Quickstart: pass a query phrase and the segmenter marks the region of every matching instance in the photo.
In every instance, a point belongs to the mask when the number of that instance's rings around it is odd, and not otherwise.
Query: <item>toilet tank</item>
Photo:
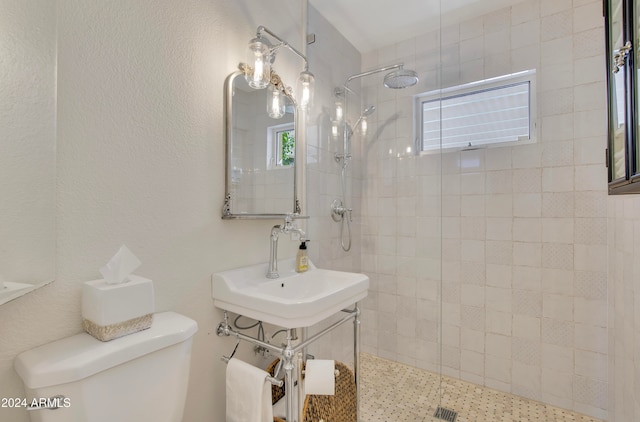
[[[188,384],[192,338],[197,329],[197,322],[176,313],[155,313],[152,326],[148,329],[103,343],[85,333],[62,339],[22,353],[15,360],[15,369],[22,379],[25,386],[27,402],[59,396],[65,397],[57,401],[62,405],[57,410],[42,409],[29,411],[32,422],[138,422],[143,421],[166,422],[181,422]]]

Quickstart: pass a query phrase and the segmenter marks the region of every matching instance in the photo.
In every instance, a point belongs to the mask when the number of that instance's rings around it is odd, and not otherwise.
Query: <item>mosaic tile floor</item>
[[[360,418],[363,422],[443,422],[432,417],[439,402],[439,389],[441,384],[443,390],[441,406],[458,412],[456,422],[603,422],[599,420],[541,403],[444,376],[441,383],[438,375],[416,368],[362,353],[360,364],[361,395]]]

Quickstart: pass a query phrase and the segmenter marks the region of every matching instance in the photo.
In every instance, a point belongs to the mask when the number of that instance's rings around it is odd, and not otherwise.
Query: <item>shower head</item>
[[[362,111],[361,117],[371,115],[376,109],[375,105],[371,105],[367,107]]]
[[[418,76],[416,72],[411,70],[407,70],[400,68],[401,69],[391,72],[384,77],[384,86],[388,88],[395,89],[401,89],[409,87],[416,85],[419,80]]]
[[[371,105],[364,108],[361,114],[352,127],[357,128],[359,124],[363,121],[364,118],[372,114],[376,110],[376,106],[372,105]],[[349,139],[353,134],[353,130],[351,128],[351,127],[347,126],[347,135]],[[362,123],[366,123],[366,121]]]

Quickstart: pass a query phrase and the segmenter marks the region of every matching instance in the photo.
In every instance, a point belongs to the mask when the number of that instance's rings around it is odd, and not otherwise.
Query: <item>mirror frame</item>
[[[232,164],[231,149],[233,126],[233,94],[234,82],[238,77],[242,77],[253,72],[251,66],[241,63],[238,70],[232,73],[226,78],[224,86],[225,134],[225,191],[224,204],[222,208],[222,219],[281,219],[286,216],[290,216],[294,218],[300,218],[301,208],[300,201],[297,194],[297,178],[299,158],[298,138],[299,130],[299,117],[300,111],[297,103],[291,92],[291,89],[285,86],[277,73],[272,68],[271,73],[270,84],[277,88],[290,100],[293,105],[295,110],[294,117],[294,129],[296,132],[296,140],[294,148],[293,189],[293,196],[292,211],[288,213],[232,213],[232,207],[233,197],[231,193],[231,180]]]

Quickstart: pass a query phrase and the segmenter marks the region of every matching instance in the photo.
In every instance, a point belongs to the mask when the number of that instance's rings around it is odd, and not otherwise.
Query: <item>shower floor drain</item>
[[[436,418],[449,422],[455,422],[457,416],[457,412],[454,411],[449,409],[438,406],[434,415]]]

